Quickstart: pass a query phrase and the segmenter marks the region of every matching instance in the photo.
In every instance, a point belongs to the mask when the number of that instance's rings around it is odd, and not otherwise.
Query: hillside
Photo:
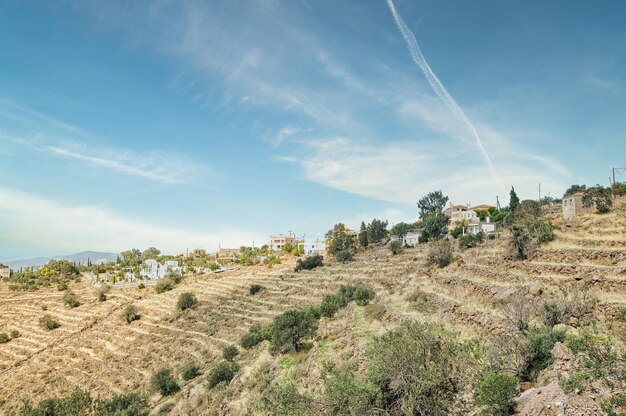
[[[106,301],[98,302],[96,289],[84,282],[69,285],[77,295],[82,305],[72,309],[62,303],[64,293],[51,288],[32,292],[10,292],[5,284],[0,284],[0,332],[18,330],[22,336],[0,346],[0,401],[3,414],[15,414],[24,399],[38,400],[70,393],[76,385],[104,397],[131,391],[146,391],[151,374],[164,367],[177,371],[190,362],[199,364],[202,374],[189,382],[180,381],[181,391],[169,397],[150,395],[151,409],[170,409],[169,414],[270,414],[262,405],[270,380],[281,380],[314,398],[322,395],[328,365],[352,362],[360,374],[367,368],[366,348],[371,340],[408,320],[441,323],[458,334],[460,340],[479,339],[486,344],[513,331],[509,306],[521,298],[526,305],[553,300],[580,307],[579,316],[568,318],[565,330],[572,334],[580,334],[590,321],[599,334],[612,336],[613,344],[622,347],[624,326],[616,318],[626,306],[626,212],[620,211],[603,216],[589,215],[573,225],[557,222],[557,240],[541,247],[528,261],[508,260],[506,239],[487,241],[483,245],[456,254],[455,262],[443,269],[425,266],[427,247],[420,246],[395,256],[385,247],[374,247],[358,254],[353,262],[339,263],[327,260],[322,268],[293,273],[294,260],[269,268],[262,266],[243,267],[236,270],[186,278],[171,291],[157,295],[152,287],[119,289],[108,292]],[[221,358],[223,346],[237,344],[254,323],[266,324],[283,311],[319,304],[324,295],[335,292],[341,285],[361,282],[375,290],[376,298],[368,307],[351,303],[330,319],[323,318],[308,350],[272,357],[265,342],[249,350],[241,349],[237,361],[241,368],[227,387],[206,388],[206,375]],[[609,393],[600,385],[595,392],[564,393],[556,377],[574,370],[575,361],[566,346],[557,342],[554,362],[529,383],[523,384],[516,410],[517,414],[602,414],[599,401]],[[193,292],[200,303],[194,308],[180,313],[175,306],[181,292]],[[40,317],[50,313],[62,326],[47,332],[37,324]],[[134,304],[141,318],[127,325],[121,313],[128,304]],[[252,283],[264,286],[255,296],[248,293]],[[539,314],[530,320],[540,321]]]

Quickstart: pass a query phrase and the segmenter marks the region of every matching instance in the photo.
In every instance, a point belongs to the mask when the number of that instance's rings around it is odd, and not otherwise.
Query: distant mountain
[[[6,261],[1,261],[0,263],[4,264],[14,270],[19,270],[20,268],[41,266],[46,264],[51,260],[67,260],[71,262],[75,262],[78,264],[86,264],[89,259],[92,263],[111,262],[116,261],[118,254],[116,253],[89,251],[84,251],[76,254],[55,256],[51,257],[39,257],[35,258]]]

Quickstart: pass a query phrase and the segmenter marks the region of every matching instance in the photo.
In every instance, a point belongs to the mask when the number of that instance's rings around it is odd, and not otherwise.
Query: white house
[[[451,213],[450,222],[452,226],[459,223],[468,222],[474,222],[479,221],[479,217],[474,210],[468,210],[462,210]]]
[[[417,231],[410,231],[404,236],[403,240],[403,244],[407,246],[417,246],[419,241],[419,237],[421,236],[421,232]]]
[[[467,228],[467,233],[476,235],[477,234],[482,231],[486,234],[489,234],[495,231],[496,227],[495,223],[487,222],[478,222],[476,223],[470,223]]]
[[[317,241],[306,242],[302,243],[303,245],[304,250],[304,254],[308,255],[323,254],[325,251],[325,241],[315,240]]]
[[[152,259],[148,259],[143,262],[143,266],[140,271],[140,275],[151,280],[156,280],[165,277],[169,273],[176,273],[180,274],[184,273],[185,269],[179,266],[177,261],[173,260],[167,261],[163,264],[159,264],[156,260]]]

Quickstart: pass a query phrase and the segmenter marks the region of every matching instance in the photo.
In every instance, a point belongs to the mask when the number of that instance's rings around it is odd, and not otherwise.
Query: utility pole
[[[611,183],[615,184],[615,167],[613,167],[612,170],[612,176],[613,182]]]
[[[541,184],[539,181],[539,202],[541,206]]]
[[[499,212],[501,209],[499,201],[499,197],[497,196],[496,195],[496,200],[497,202],[496,207]]]

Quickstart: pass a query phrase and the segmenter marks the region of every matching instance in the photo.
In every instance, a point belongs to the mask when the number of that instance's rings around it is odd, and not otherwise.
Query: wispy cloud
[[[202,165],[186,154],[175,151],[166,151],[155,149],[148,149],[144,151],[137,151],[132,149],[105,145],[91,134],[83,129],[17,103],[0,99],[0,118],[11,119],[12,131],[0,127],[0,141],[9,142],[16,146],[29,149],[40,154],[76,161],[91,167],[134,176],[169,185],[184,184],[217,177],[217,173],[209,167]]]
[[[126,217],[95,206],[62,204],[56,201],[8,188],[0,188],[0,243],[11,244],[18,244],[35,248],[42,252],[69,252],[89,249],[115,252],[133,247],[142,248],[156,246],[168,253],[182,253],[186,248],[199,247],[214,249],[219,245],[237,247],[256,241],[264,241],[264,236],[236,229],[222,229],[207,231],[179,228],[171,225],[148,223],[143,220]]]
[[[89,165],[106,169],[121,173],[140,177],[170,185],[188,183],[196,180],[196,175],[205,170],[205,178],[212,175],[204,168],[185,155],[174,152],[168,153],[161,151],[150,151],[141,153],[121,148],[88,148],[84,146],[78,146],[74,144],[68,147],[46,146],[40,149],[52,155],[80,161]]]
[[[453,97],[449,93],[433,71],[424,57],[413,33],[404,22],[394,5],[392,0],[387,0],[387,3],[397,25],[408,45],[409,50],[414,61],[421,69],[426,79],[433,90],[452,112],[458,116],[468,128],[475,141],[480,153],[486,164],[490,173],[497,181],[501,189],[503,189],[503,185],[490,157],[483,144],[477,130]]]

